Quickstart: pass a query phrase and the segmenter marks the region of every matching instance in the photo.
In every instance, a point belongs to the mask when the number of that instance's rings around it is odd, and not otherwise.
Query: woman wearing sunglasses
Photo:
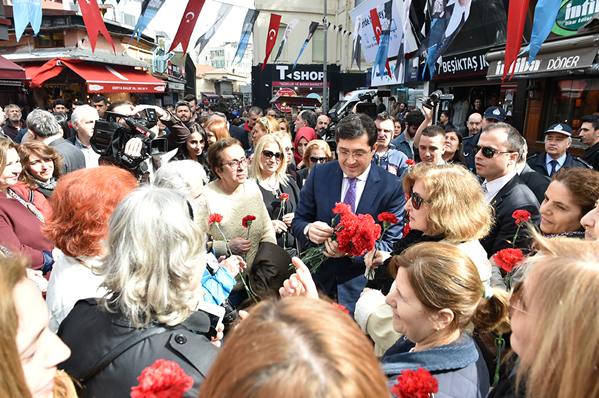
[[[599,295],[599,262],[597,256],[599,248],[597,243],[568,238],[557,238],[549,239],[536,237],[535,247],[540,251],[534,256],[529,258],[525,264],[523,281],[515,287],[511,300],[511,347],[518,356],[517,367],[507,380],[502,379],[490,397],[497,398],[509,397],[544,398],[573,397],[599,397],[599,384],[597,376],[597,366],[599,355],[599,335],[597,324],[599,309],[597,302]]]
[[[333,158],[331,150],[327,142],[323,140],[314,140],[309,142],[305,149],[302,162],[306,166],[297,172],[297,178],[296,180],[299,187],[301,189],[304,183],[313,167],[318,164],[323,164],[332,160]]]
[[[486,285],[490,284],[492,268],[485,251],[478,241],[489,233],[492,221],[492,209],[484,199],[484,195],[475,176],[463,167],[455,165],[436,165],[420,164],[408,171],[403,181],[404,192],[409,196],[406,206],[408,217],[409,232],[396,244],[392,253],[379,251],[367,253],[365,259],[366,267],[376,267],[374,280],[368,281],[367,288],[356,305],[355,317],[359,324],[374,339],[380,354],[400,337],[391,328],[391,309],[384,304],[384,296],[389,292],[393,279],[388,269],[389,259],[392,255],[397,255],[415,244],[428,241],[442,241],[456,245],[468,255],[476,266],[481,280]]]
[[[250,167],[250,176],[256,179],[261,192],[263,200],[273,225],[277,238],[277,244],[282,247],[288,249],[295,247],[295,241],[290,229],[299,196],[299,189],[296,184],[287,174],[287,162],[284,145],[279,137],[275,134],[271,134],[262,137],[255,146],[255,152]],[[283,200],[281,194],[287,194],[288,198]]]

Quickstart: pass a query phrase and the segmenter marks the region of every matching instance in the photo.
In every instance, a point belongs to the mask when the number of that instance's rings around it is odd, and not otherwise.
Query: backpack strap
[[[87,373],[79,378],[79,382],[84,384],[100,372],[118,357],[130,348],[144,340],[154,335],[160,334],[167,331],[166,328],[159,326],[152,326],[135,335],[128,338],[116,346],[96,363]]]

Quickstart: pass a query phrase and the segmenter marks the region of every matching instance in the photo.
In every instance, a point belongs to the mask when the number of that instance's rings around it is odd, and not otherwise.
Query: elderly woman
[[[195,221],[188,202],[184,196],[172,190],[148,186],[139,188],[131,193],[118,205],[110,219],[107,243],[108,253],[97,271],[104,279],[102,286],[107,292],[101,300],[91,299],[79,301],[60,326],[59,335],[71,350],[73,356],[60,366],[81,383],[86,396],[128,396],[142,370],[160,358],[177,362],[186,373],[193,378],[194,384],[184,397],[197,397],[199,385],[203,380],[216,354],[216,347],[209,342],[210,319],[206,313],[197,309],[202,302],[201,279],[204,269],[204,234]]]
[[[251,310],[249,316],[236,327],[228,339],[200,391],[201,397],[248,397],[261,398],[302,396],[306,397],[383,398],[389,397],[385,378],[372,352],[371,345],[352,320],[331,303],[315,299],[297,298],[286,298],[279,301],[264,301]]]
[[[291,233],[290,228],[299,197],[299,189],[293,180],[286,175],[287,165],[284,146],[280,139],[275,134],[263,136],[255,146],[255,155],[250,166],[250,176],[255,179],[262,194],[263,200],[277,235],[277,244],[284,248],[290,249],[295,247],[295,239]]]
[[[220,214],[223,218],[219,224],[211,223],[209,232],[213,239],[213,250],[217,257],[230,254],[245,256],[248,268],[250,269],[259,246],[260,242],[267,242],[276,243],[275,231],[268,213],[264,204],[260,190],[253,181],[248,181],[248,161],[240,144],[236,139],[230,138],[218,141],[208,149],[208,161],[213,172],[217,179],[206,186],[204,193],[210,214]],[[246,228],[243,224],[243,220],[247,215],[255,217],[250,226]]]
[[[38,192],[37,197],[28,195],[22,196],[11,188],[16,186],[32,192],[29,188],[18,182],[22,171],[20,159],[17,150],[17,145],[5,138],[0,138],[0,244],[10,250],[16,252],[20,252],[30,258],[32,268],[41,270],[45,273],[51,270],[53,261],[51,254],[53,246],[41,233],[41,228],[46,219],[43,209],[47,207],[46,199]]]
[[[38,141],[29,141],[17,147],[23,168],[21,180],[26,183],[31,187],[38,190],[47,198],[51,196],[56,186],[57,181],[60,176],[63,166],[62,157],[56,149]]]
[[[58,365],[69,357],[70,350],[48,327],[48,312],[42,295],[34,283],[26,277],[27,261],[23,258],[0,258],[0,347],[0,381],[0,397],[15,397],[74,398],[78,396],[71,380],[64,372],[56,370]]]
[[[168,163],[157,171],[153,184],[158,187],[173,189],[184,195],[189,200],[193,207],[195,219],[203,230],[207,231],[208,225],[207,205],[203,194],[204,184],[207,178],[204,169],[196,162],[188,160],[182,160]],[[204,290],[204,301],[220,306],[226,300],[236,283],[235,278],[240,271],[245,267],[245,261],[239,256],[231,256],[218,261],[211,251],[207,259],[207,266],[202,277],[202,286]]]
[[[128,171],[114,166],[100,166],[100,167],[78,170],[63,176],[57,185],[52,203],[52,215],[47,221],[43,229],[45,234],[56,246],[52,253],[55,263],[50,277],[46,299],[50,312],[50,329],[56,332],[62,321],[68,314],[79,299],[104,296],[105,291],[99,287],[104,279],[97,273],[106,250],[102,241],[107,237],[109,218],[117,205],[137,186],[137,181]]]
[[[313,140],[306,146],[302,161],[305,167],[297,171],[297,185],[301,189],[309,174],[313,167],[318,164],[323,164],[334,159],[330,148],[327,142],[323,140]]]
[[[367,283],[367,288],[356,305],[355,318],[364,331],[374,340],[379,354],[396,341],[399,336],[391,327],[391,308],[384,304],[384,295],[389,292],[393,280],[388,269],[390,255],[398,255],[408,248],[418,243],[428,241],[442,241],[453,244],[468,255],[477,268],[480,279],[486,286],[490,284],[492,268],[485,251],[478,241],[489,232],[492,221],[492,211],[474,175],[464,168],[456,165],[446,165],[440,166],[421,164],[409,170],[403,181],[404,190],[410,197],[407,203],[409,233],[397,242],[392,253],[379,251],[367,253],[365,260],[367,267],[376,267],[375,278]]]
[[[537,238],[535,246],[539,252],[526,261],[524,281],[515,287],[511,300],[511,317],[512,333],[510,339],[512,349],[518,356],[517,376],[503,386],[500,382],[494,397],[512,397],[516,396],[553,398],[564,397],[599,397],[599,384],[597,380],[597,365],[599,345],[599,332],[597,326],[599,311],[597,300],[599,296],[599,262],[597,256],[599,249],[597,242],[587,242],[576,239],[559,238],[551,239]],[[517,379],[521,383],[518,395],[513,394]]]
[[[562,168],[553,177],[546,191],[540,209],[541,217],[540,230],[544,236],[563,236],[583,238],[584,232],[581,226],[581,218],[592,209],[599,198],[599,172],[590,169],[576,168]]]
[[[400,255],[394,256],[390,262],[391,271],[395,276],[393,285],[385,300],[392,310],[392,324],[396,332],[404,337],[397,340],[385,353],[381,360],[384,373],[392,384],[401,372],[421,368],[428,370],[437,379],[439,396],[467,398],[485,397],[489,389],[489,374],[476,343],[466,330],[471,323],[479,330],[506,332],[508,325],[508,307],[507,294],[503,291],[493,289],[481,281],[477,267],[464,251],[452,244],[440,242],[423,242],[407,249]],[[298,271],[282,284],[281,296],[300,296],[317,297],[315,285],[306,266],[296,259],[294,263]]]

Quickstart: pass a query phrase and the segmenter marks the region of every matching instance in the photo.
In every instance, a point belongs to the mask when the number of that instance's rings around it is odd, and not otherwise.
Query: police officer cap
[[[568,124],[562,123],[557,123],[552,125],[546,130],[544,134],[553,133],[559,133],[565,135],[569,137],[572,135],[572,129]]]
[[[486,119],[494,119],[500,122],[504,122],[506,118],[506,114],[503,108],[494,106],[491,106],[486,109],[483,116]]]

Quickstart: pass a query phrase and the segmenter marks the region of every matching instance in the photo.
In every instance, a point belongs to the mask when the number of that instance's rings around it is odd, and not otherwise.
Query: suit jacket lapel
[[[381,180],[380,172],[383,170],[378,167],[372,163],[366,182],[364,189],[357,207],[356,214],[364,214],[371,213],[372,206],[375,202],[380,190],[378,186]],[[373,214],[373,217],[376,217],[376,214]]]
[[[492,201],[491,204],[495,209],[502,203],[504,196],[508,193],[509,193],[512,188],[516,183],[518,179],[518,175],[515,175],[508,183],[503,186],[495,196]]]
[[[329,193],[325,195],[326,199],[325,208],[328,215],[327,218],[329,219],[324,222],[329,223],[333,215],[332,210],[336,203],[340,202],[344,199],[341,196],[342,185],[343,179],[343,173],[338,165],[333,169],[329,181],[324,181],[327,186],[322,188],[324,188],[324,192]],[[316,197],[315,200],[319,200]]]

